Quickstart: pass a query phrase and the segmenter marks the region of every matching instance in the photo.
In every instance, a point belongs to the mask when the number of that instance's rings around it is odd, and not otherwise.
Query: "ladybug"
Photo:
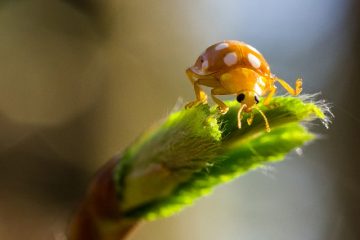
[[[272,97],[276,92],[275,82],[277,82],[291,95],[296,96],[300,94],[302,90],[302,80],[297,78],[294,89],[288,83],[271,73],[269,64],[258,50],[246,43],[234,40],[227,40],[217,43],[207,48],[198,58],[193,66],[189,67],[185,72],[193,85],[196,97],[195,101],[189,103],[184,107],[189,108],[200,103],[204,104],[207,103],[207,96],[200,86],[203,85],[211,88],[211,96],[213,100],[218,106],[220,113],[225,114],[230,108],[215,95],[236,95],[236,100],[241,104],[238,113],[238,128],[241,128],[242,112],[251,113],[251,117],[247,119],[248,125],[252,124],[253,116],[253,108],[260,112],[264,119],[266,127],[266,131],[270,132],[269,123],[264,113],[257,106],[260,96],[266,96],[263,105],[268,106]]]

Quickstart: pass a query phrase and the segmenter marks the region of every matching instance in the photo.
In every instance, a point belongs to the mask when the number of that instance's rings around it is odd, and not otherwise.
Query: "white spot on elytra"
[[[247,44],[247,47],[251,50],[257,53],[260,53],[258,50],[250,45]]]
[[[227,54],[226,55],[224,58],[224,62],[227,66],[231,66],[237,63],[238,58],[237,57],[236,53],[235,52],[231,52]]]
[[[257,57],[250,53],[248,55],[248,59],[250,63],[253,67],[257,69],[258,68],[261,66],[261,62],[260,61]]]
[[[224,49],[229,47],[229,45],[230,44],[226,43],[222,42],[224,43],[219,43],[215,48],[215,50],[218,50],[216,51]]]
[[[255,84],[254,90],[256,94],[257,93],[258,95],[262,95],[262,90],[258,84]]]
[[[208,60],[205,60],[202,64],[202,69],[203,71],[207,69],[208,67]]]

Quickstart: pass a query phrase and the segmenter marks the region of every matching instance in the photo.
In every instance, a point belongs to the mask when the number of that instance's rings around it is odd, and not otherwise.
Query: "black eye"
[[[259,103],[259,99],[258,96],[255,95],[255,101],[257,105]]]
[[[237,101],[240,103],[245,99],[245,95],[242,93],[237,96]]]
[[[200,61],[202,64],[204,61],[202,57]]]

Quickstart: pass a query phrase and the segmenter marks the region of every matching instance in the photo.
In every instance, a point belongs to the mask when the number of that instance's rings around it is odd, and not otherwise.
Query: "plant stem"
[[[137,224],[137,220],[128,219],[123,217],[120,210],[118,200],[116,195],[114,178],[112,177],[114,172],[115,167],[121,159],[120,157],[115,157],[103,166],[95,176],[87,192],[85,197],[78,210],[75,214],[69,228],[68,240],[120,240],[125,238]]]

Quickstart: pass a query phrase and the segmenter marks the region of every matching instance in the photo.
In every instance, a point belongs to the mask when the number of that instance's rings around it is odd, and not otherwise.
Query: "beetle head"
[[[251,112],[254,106],[259,103],[259,99],[257,95],[254,91],[243,91],[238,94],[236,99],[240,104],[245,105],[244,110],[246,112]]]

